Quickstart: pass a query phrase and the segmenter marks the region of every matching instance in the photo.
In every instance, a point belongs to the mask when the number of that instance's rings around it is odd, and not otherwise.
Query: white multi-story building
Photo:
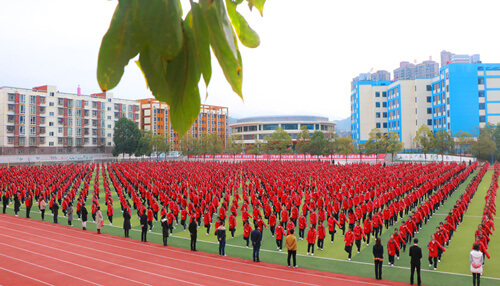
[[[75,94],[59,92],[55,86],[44,85],[30,89],[13,87],[0,87],[0,155],[35,154],[66,154],[89,153],[111,153],[113,146],[113,131],[115,123],[121,117],[127,117],[140,126],[139,104],[137,101],[114,98],[112,93],[100,93],[88,95]]]

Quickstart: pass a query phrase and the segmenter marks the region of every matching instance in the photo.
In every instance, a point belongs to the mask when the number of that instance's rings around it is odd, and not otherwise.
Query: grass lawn
[[[471,276],[469,270],[468,254],[472,243],[474,232],[480,219],[474,217],[476,212],[481,212],[484,205],[484,196],[491,181],[492,172],[487,172],[471,204],[466,217],[451,241],[450,246],[444,254],[437,271],[428,269],[426,260],[428,253],[426,246],[437,225],[444,219],[477,171],[475,171],[453,194],[416,236],[420,241],[420,245],[423,251],[422,266],[422,283],[428,285],[467,285],[471,283]],[[315,249],[315,256],[306,256],[307,244],[306,240],[298,241],[298,252],[297,263],[299,267],[366,277],[374,277],[373,257],[371,252],[374,241],[371,237],[370,246],[363,245],[359,255],[353,250],[353,261],[347,261],[341,230],[337,231],[334,244],[330,243],[329,235],[325,238],[324,251]],[[388,257],[386,248],[384,255],[383,279],[405,282],[409,282],[409,257],[407,253],[401,253],[400,259],[396,261],[394,267],[387,266]],[[230,231],[227,232],[226,253],[231,256],[247,259],[252,259],[252,249],[245,248],[245,242],[242,237],[242,227],[241,216],[238,216],[235,238],[230,238]],[[277,252],[275,240],[271,235],[269,230],[264,230],[263,242],[261,249],[261,261],[286,265],[286,248],[281,252]],[[118,197],[112,186],[115,214],[113,220],[113,226],[109,225],[106,214],[106,207],[104,203],[104,191],[101,186],[100,205],[105,219],[104,233],[123,236],[122,224],[123,220]],[[482,280],[482,285],[500,285],[500,272],[489,271],[496,262],[495,258],[500,257],[500,241],[493,235],[489,250],[493,259],[486,261],[485,276]],[[198,250],[211,253],[219,253],[213,227],[209,235],[205,235],[206,231],[202,224],[198,232]],[[189,231],[183,231],[182,226],[177,225],[173,235],[168,240],[169,246],[189,249]],[[155,222],[154,230],[148,233],[148,242],[162,244],[161,227],[159,222]],[[96,231],[95,223],[91,222],[90,210],[95,171],[90,181],[87,207],[89,214],[88,231]],[[140,230],[139,221],[133,210],[132,229],[130,233],[131,239],[140,240]],[[384,230],[382,237],[384,248],[390,235],[395,227],[399,227],[401,220],[388,231]],[[32,219],[41,219],[36,206],[32,210]],[[74,214],[73,227],[81,228],[81,221],[77,220]],[[59,224],[66,224],[68,220],[60,213]],[[52,221],[52,215],[47,210],[45,220]],[[13,204],[9,204],[8,214],[13,214]],[[101,172],[99,181],[102,187],[102,173]],[[19,214],[24,216],[24,207]]]

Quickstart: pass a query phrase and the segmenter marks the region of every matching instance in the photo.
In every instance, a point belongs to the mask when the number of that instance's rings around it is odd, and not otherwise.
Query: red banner
[[[288,154],[278,155],[274,154],[268,155],[239,154],[235,155],[224,154],[212,155],[207,154],[205,155],[189,155],[187,159],[204,159],[227,160],[231,159],[242,160],[333,160],[346,160],[346,155],[337,154],[329,155],[321,155],[299,154]],[[374,154],[370,155],[361,155],[361,160],[382,160],[385,158],[385,154]],[[347,157],[348,160],[360,160],[360,154],[348,154]]]

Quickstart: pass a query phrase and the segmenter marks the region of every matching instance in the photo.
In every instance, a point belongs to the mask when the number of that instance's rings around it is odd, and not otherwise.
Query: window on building
[[[485,97],[485,95],[484,90],[479,90],[478,92],[478,96],[481,97]]]
[[[379,108],[380,106],[380,102],[376,102],[375,105],[376,108]]]
[[[381,123],[376,123],[376,128],[381,128]]]
[[[383,123],[383,128],[387,128],[387,123]]]
[[[478,80],[478,84],[480,85],[484,85],[484,77],[479,77]]]
[[[384,112],[383,114],[383,118],[387,118],[387,112]]]
[[[486,120],[485,121],[485,116],[479,116],[479,122],[485,122]]]
[[[387,97],[387,92],[383,91],[385,92],[382,92],[382,97]]]
[[[376,114],[376,118],[380,118],[380,112],[377,112]]]
[[[387,107],[387,102],[382,102],[382,105],[384,108]]]
[[[375,92],[375,97],[380,97],[380,92]]]
[[[298,124],[281,124],[281,127],[285,130],[297,130],[298,128]]]
[[[432,101],[431,96],[427,96],[427,102],[430,103]]]
[[[479,109],[481,110],[485,110],[485,103],[479,103]]]
[[[427,108],[427,114],[432,114],[432,108]]]

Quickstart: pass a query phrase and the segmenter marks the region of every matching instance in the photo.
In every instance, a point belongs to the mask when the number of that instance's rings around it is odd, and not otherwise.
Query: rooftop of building
[[[309,115],[273,115],[271,116],[261,116],[249,117],[238,119],[236,123],[240,123],[263,122],[302,122],[300,121],[309,122],[313,121],[318,122],[329,122],[328,117]]]

